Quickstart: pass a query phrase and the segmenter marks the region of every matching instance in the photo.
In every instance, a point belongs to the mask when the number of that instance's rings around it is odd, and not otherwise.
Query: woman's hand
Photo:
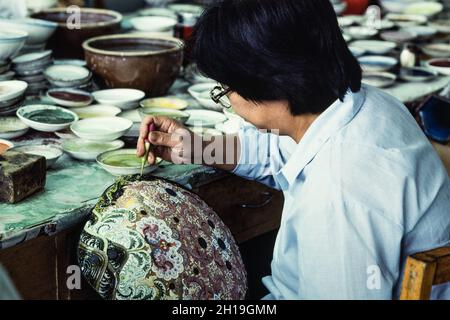
[[[193,139],[198,138],[188,129],[178,122],[170,118],[164,117],[147,116],[142,122],[140,129],[140,134],[137,146],[137,156],[141,157],[145,155],[145,141],[147,138],[152,146],[148,158],[149,165],[155,164],[157,156],[158,157],[173,163],[180,164],[192,163],[196,161],[192,151]],[[156,129],[154,132],[149,132],[149,126],[153,123]],[[200,155],[200,164],[201,162],[201,153]]]

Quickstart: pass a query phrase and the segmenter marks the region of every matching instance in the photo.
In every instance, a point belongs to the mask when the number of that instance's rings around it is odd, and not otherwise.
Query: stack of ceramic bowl
[[[52,64],[52,59],[51,55],[52,53],[49,49],[48,51],[36,52],[24,54],[17,57],[12,60],[12,67],[15,73],[18,80],[24,81],[28,83],[28,88],[25,95],[38,95],[42,91],[48,89],[48,83],[43,73],[45,69]]]
[[[8,81],[0,81],[0,116],[6,116],[14,114],[20,108],[23,103],[24,99],[24,94],[28,86],[27,82],[15,80],[10,80]]]
[[[44,71],[44,75],[47,80],[53,88],[70,88],[85,89],[89,87],[92,83],[91,78],[92,78],[92,74],[88,69],[84,67],[71,64],[57,64],[49,67]]]
[[[0,19],[0,29],[13,30],[17,30],[22,31],[28,33],[28,37],[21,51],[22,54],[30,52],[40,51],[44,50],[48,39],[49,39],[56,30],[57,24],[53,22],[38,19],[26,18],[17,18],[13,19]]]
[[[21,49],[25,43],[28,36],[27,32],[19,31],[15,31],[6,29],[0,31],[0,81],[11,80],[14,76],[14,72],[10,71],[11,62],[11,58],[15,56]]]

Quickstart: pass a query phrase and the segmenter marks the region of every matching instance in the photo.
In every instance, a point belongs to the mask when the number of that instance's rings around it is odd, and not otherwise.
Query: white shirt
[[[392,97],[372,87],[364,86],[359,93],[348,92],[343,102],[338,100],[319,116],[307,131],[298,145],[290,138],[257,131],[254,127],[246,127],[240,131],[241,151],[239,164],[233,173],[246,178],[259,181],[284,192],[285,201],[280,228],[276,240],[271,268],[273,274],[262,279],[269,292],[268,299],[396,299],[399,295],[404,264],[408,255],[442,246],[450,246],[450,179],[440,159],[405,106]],[[433,288],[433,298],[450,298],[450,286],[445,284]]]

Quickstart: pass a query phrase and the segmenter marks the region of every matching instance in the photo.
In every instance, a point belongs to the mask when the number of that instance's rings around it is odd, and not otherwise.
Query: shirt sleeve
[[[278,171],[280,171],[288,159],[296,144],[290,137],[275,135],[277,134],[261,132],[252,126],[246,126],[240,130],[239,134],[240,146],[240,155],[237,166],[233,171],[234,174],[249,180],[255,180],[280,191],[281,187],[274,177]]]

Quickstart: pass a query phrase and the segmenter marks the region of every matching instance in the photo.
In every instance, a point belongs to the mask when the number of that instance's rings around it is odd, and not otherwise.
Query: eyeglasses
[[[227,94],[231,92],[231,89],[227,87],[222,85],[218,85],[211,90],[210,95],[211,99],[216,103],[221,105],[222,107],[227,108],[231,108],[231,104],[227,96]]]

